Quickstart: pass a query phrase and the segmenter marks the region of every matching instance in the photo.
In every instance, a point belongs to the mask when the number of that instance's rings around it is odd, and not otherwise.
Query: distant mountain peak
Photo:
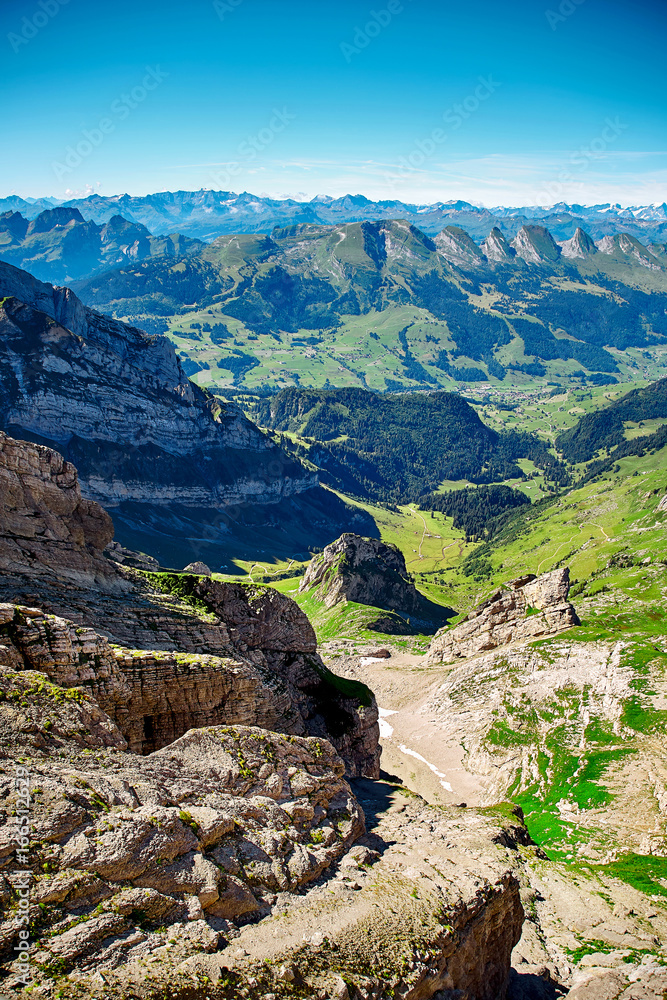
[[[558,260],[561,252],[548,229],[542,226],[534,225],[523,225],[511,244],[518,255],[528,262],[537,264],[552,263]]]
[[[463,265],[480,264],[486,261],[486,256],[474,242],[465,230],[457,226],[447,226],[436,236],[434,241],[441,255],[450,262]]]
[[[51,231],[59,226],[64,226],[74,223],[84,223],[85,221],[80,211],[76,208],[61,206],[43,211],[31,222],[28,228],[28,235],[35,233],[43,233]]]
[[[561,252],[564,257],[584,259],[597,253],[597,248],[592,238],[582,229],[579,226],[570,240],[564,241],[561,245]]]
[[[627,233],[618,233],[620,234],[606,236],[597,243],[598,250],[604,254],[617,257],[618,259],[629,258],[640,265],[650,270],[662,271],[664,268],[657,258],[637,239]]]
[[[516,252],[498,228],[494,227],[489,235],[481,244],[481,249],[487,258],[491,261],[510,261],[516,256]]]

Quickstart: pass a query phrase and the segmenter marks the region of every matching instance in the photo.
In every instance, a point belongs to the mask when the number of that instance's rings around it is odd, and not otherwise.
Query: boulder
[[[200,561],[195,561],[184,567],[184,572],[189,573],[211,577],[211,569],[204,563]]]

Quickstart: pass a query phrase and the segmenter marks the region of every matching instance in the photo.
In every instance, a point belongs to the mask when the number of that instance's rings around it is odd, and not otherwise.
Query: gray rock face
[[[537,264],[552,263],[559,259],[561,251],[548,230],[544,227],[536,225],[523,225],[512,242],[517,255],[529,263]]]
[[[597,248],[592,238],[582,228],[577,228],[573,236],[561,244],[561,252],[563,257],[577,258],[584,259],[591,256],[597,252]]]
[[[664,268],[659,259],[654,256],[641,242],[634,237],[626,233],[604,236],[597,244],[597,248],[600,253],[612,256],[621,261],[629,261],[653,271],[663,271]]]
[[[516,256],[516,252],[499,229],[495,226],[488,236],[481,244],[481,249],[489,261],[499,262],[506,262],[514,260]]]
[[[110,517],[98,504],[82,498],[76,469],[56,452],[48,448],[13,440],[0,431],[0,572],[18,572],[35,579],[50,576],[104,589],[127,589],[125,584],[102,555],[102,551],[113,538],[113,525]]]
[[[294,891],[314,880],[345,853],[364,831],[364,813],[343,777],[344,765],[327,740],[282,736],[257,728],[214,727],[190,732],[169,747],[142,759],[126,752],[108,735],[84,755],[68,740],[43,732],[44,753],[31,756],[32,811],[33,871],[28,871],[33,909],[49,914],[48,925],[35,932],[34,974],[56,959],[62,970],[111,968],[177,940],[186,951],[216,951],[222,929],[230,930],[232,920],[265,914],[275,893]],[[3,688],[18,689],[26,706],[22,715],[10,709],[0,713],[0,746],[5,757],[10,739],[30,716],[34,726],[41,713],[36,684],[24,686],[6,671],[2,676]],[[0,842],[0,865],[10,884],[25,876],[13,859],[13,831],[6,828],[9,850]],[[0,777],[3,800],[3,822],[16,800],[13,773]],[[7,954],[19,935],[20,922],[11,918],[3,922],[1,949]]]
[[[413,583],[409,581],[404,557],[396,547],[376,539],[345,533],[311,560],[299,588],[301,592],[310,590],[330,608],[341,601],[347,600],[393,611],[421,620],[431,620],[436,616],[445,621],[449,610],[432,604],[417,591]]]
[[[459,266],[484,265],[486,258],[479,248],[464,230],[456,226],[447,226],[437,235],[434,241],[439,253],[449,261]]]
[[[27,866],[14,856],[14,814],[23,790],[10,767],[0,778],[0,903],[4,910],[0,933],[0,959],[9,989],[18,985],[10,960],[22,926],[12,902],[19,887],[29,884],[33,975],[40,990],[55,968],[66,977],[68,996],[85,998],[101,986],[115,1000],[146,986],[176,991],[193,976],[205,976],[209,991],[231,967],[235,972],[229,1000],[247,995],[288,997],[295,979],[313,986],[308,995],[341,995],[330,991],[346,980],[369,995],[383,995],[385,988],[427,996],[437,987],[488,1000],[504,995],[512,948],[520,937],[523,914],[512,852],[499,844],[515,843],[513,826],[484,815],[452,814],[409,801],[387,809],[387,785],[368,795],[371,782],[364,782],[356,795],[343,778],[343,763],[326,740],[277,735],[255,727],[212,727],[189,732],[170,746],[141,759],[127,752],[111,722],[95,727],[95,705],[84,690],[69,699],[42,674],[1,667],[0,680],[5,697],[0,703],[0,762],[11,760],[17,739],[23,740],[22,760],[31,776],[32,848]],[[350,851],[366,830],[361,796],[375,816],[375,833]],[[377,907],[377,897],[391,898],[391,906]],[[308,887],[326,872],[327,885]],[[381,966],[373,958],[386,952]]]
[[[472,655],[512,643],[557,633],[580,623],[574,608],[567,600],[569,589],[569,569],[563,568],[545,574],[537,579],[532,575],[511,582],[506,589],[498,592],[471,612],[466,619],[451,629],[443,629],[436,634],[429,647],[429,663],[436,664]]]
[[[316,486],[316,478],[276,447],[231,404],[224,404],[200,390],[186,378],[173,348],[165,337],[149,335],[86,308],[69,289],[54,288],[9,265],[0,262],[0,296],[8,296],[0,310],[0,426],[47,439],[75,460],[86,496],[109,505],[130,501],[150,502],[151,506],[177,504],[201,507],[217,507],[245,502],[272,503]]]

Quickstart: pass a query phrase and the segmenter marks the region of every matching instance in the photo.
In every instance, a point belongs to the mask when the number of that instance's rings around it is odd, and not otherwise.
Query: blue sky
[[[338,0],[334,3],[296,0],[161,0],[4,0],[0,13],[0,83],[3,113],[0,195],[74,197],[88,192],[141,194],[163,190],[211,188],[293,197],[352,193],[422,202],[460,198],[489,206],[614,201],[629,204],[667,201],[667,5],[650,0],[469,0],[453,3],[424,0]]]

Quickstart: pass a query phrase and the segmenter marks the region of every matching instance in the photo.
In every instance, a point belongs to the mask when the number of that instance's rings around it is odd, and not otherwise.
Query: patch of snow
[[[440,779],[444,779],[447,776],[437,768],[437,767],[415,751],[402,744],[399,748],[402,752],[415,758],[426,764],[433,773]],[[440,783],[443,788],[450,792],[454,791],[451,784],[445,780],[441,780]]]
[[[392,726],[386,721],[386,717],[398,713],[394,710],[390,710],[381,708],[378,708],[379,718],[380,737],[391,737],[394,731]]]

